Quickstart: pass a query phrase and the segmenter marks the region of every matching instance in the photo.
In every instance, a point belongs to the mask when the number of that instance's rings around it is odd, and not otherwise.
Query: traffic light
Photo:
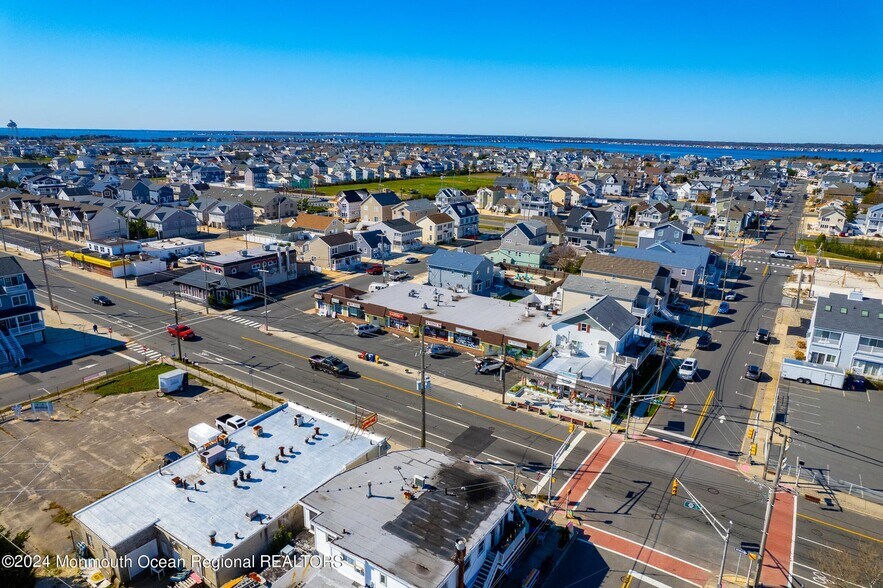
[[[750,453],[753,457],[754,456],[757,454],[757,445],[756,443],[752,443],[750,447]]]
[[[569,433],[573,433],[575,429],[575,425],[572,421],[569,425],[568,430]]]
[[[631,573],[628,573],[623,579],[622,583],[621,588],[630,588],[631,580],[632,582],[632,577]]]
[[[672,397],[669,397],[669,408],[674,409],[675,407],[676,399],[674,396],[670,396]]]
[[[671,495],[673,496],[677,496],[678,492],[678,488],[679,484],[677,480],[673,480],[672,482],[671,489]]]
[[[749,427],[747,432],[747,436],[749,439],[753,439],[755,434],[755,431],[753,427]]]

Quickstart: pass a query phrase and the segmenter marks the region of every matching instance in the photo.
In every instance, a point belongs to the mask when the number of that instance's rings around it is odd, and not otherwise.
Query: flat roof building
[[[305,526],[313,531],[316,550],[323,555],[342,559],[344,564],[326,573],[340,580],[339,585],[414,587],[456,587],[459,569],[456,557],[458,541],[463,540],[463,577],[466,586],[474,585],[483,569],[482,585],[493,585],[494,576],[511,568],[526,535],[526,523],[507,480],[502,476],[429,449],[413,449],[394,452],[334,477],[303,498]]]
[[[384,454],[387,448],[385,438],[356,428],[338,420],[293,403],[286,403],[253,419],[220,443],[207,446],[130,484],[74,513],[82,532],[82,539],[96,558],[120,558],[111,570],[124,583],[147,570],[138,560],[141,555],[179,558],[211,587],[217,587],[251,569],[235,565],[214,566],[214,562],[266,553],[278,528],[298,529],[304,518],[298,501],[335,475]]]

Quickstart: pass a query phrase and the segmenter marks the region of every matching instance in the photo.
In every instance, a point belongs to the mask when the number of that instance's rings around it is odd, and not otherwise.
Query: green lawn
[[[159,389],[158,379],[158,375],[171,371],[174,367],[166,365],[153,365],[121,374],[99,384],[90,390],[102,397],[155,389]]]
[[[381,183],[376,181],[353,184],[339,184],[317,187],[316,191],[322,194],[332,196],[345,189],[366,189],[373,192],[381,191],[387,189],[396,192],[405,199],[421,197],[432,197],[442,188],[457,188],[461,190],[473,192],[482,187],[491,186],[499,174],[493,173],[478,173],[469,175],[445,176],[444,180],[437,176],[406,179],[402,180],[388,180]]]

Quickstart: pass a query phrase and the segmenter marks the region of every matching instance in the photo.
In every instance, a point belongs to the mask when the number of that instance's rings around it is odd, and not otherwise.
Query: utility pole
[[[419,324],[420,332],[420,355],[421,359],[420,378],[418,385],[421,393],[421,434],[420,447],[425,449],[426,445],[426,377],[425,354],[426,350],[425,345],[425,327],[422,322]]]
[[[770,522],[773,509],[776,499],[776,493],[780,480],[787,443],[791,438],[784,435],[778,430],[773,431],[782,436],[783,440],[778,458],[775,475],[772,487],[768,491],[768,497],[758,555],[758,561],[754,579],[754,587],[761,586],[761,575],[763,567],[764,553],[769,531]],[[763,468],[766,470],[766,463]]]
[[[258,269],[259,273],[261,273],[262,277],[263,288],[264,308],[265,328],[265,332],[269,334],[268,304],[268,301],[266,287],[266,275],[269,270],[263,269]]]
[[[727,528],[711,514],[683,483],[675,478],[672,484],[672,495],[676,496],[678,486],[683,487],[692,502],[699,507],[700,512],[704,515],[708,522],[723,541],[724,543],[717,584],[718,588],[723,588],[722,578],[723,578],[725,563],[733,522],[729,521]]]
[[[208,271],[206,264],[203,261],[199,263],[202,270],[204,279],[205,305],[205,311],[207,316],[209,313],[209,301],[210,293],[208,285],[207,275]]]
[[[502,341],[502,365],[500,370],[501,392],[501,402],[504,406],[506,402],[505,396],[507,390],[506,385],[506,366],[507,368],[506,360],[507,356],[506,349],[506,345],[505,334]]]
[[[53,299],[51,291],[51,287],[45,263],[44,253],[42,247],[42,243],[40,235],[38,233],[37,237],[37,241],[40,258],[45,281],[46,283],[47,294],[49,302],[50,310],[56,310]]]
[[[659,389],[661,385],[661,378],[666,359],[668,346],[670,342],[670,337],[668,334],[666,337],[666,344],[663,348],[663,354],[659,369],[658,371],[656,387],[655,388],[655,393],[658,394],[660,390]]]
[[[177,304],[177,292],[172,292],[171,294],[173,298],[174,322],[176,326],[179,324],[179,314]],[[177,343],[178,357],[179,360],[183,360],[181,341],[181,336],[176,336]]]
[[[4,225],[4,217],[0,216],[0,239],[2,239],[2,241],[4,252],[8,251],[7,247],[7,243],[5,238]]]

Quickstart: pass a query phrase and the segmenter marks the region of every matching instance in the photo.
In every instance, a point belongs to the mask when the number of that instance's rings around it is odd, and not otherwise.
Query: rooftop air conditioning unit
[[[258,512],[257,510],[253,510],[245,513],[248,520],[253,520],[258,517]]]

